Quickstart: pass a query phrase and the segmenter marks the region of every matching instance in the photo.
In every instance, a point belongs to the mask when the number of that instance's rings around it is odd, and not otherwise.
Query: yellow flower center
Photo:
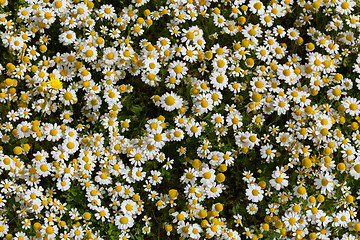
[[[168,96],[167,98],[166,96],[165,102],[167,105],[171,106],[176,103],[175,102],[175,101],[174,97],[170,96]]]

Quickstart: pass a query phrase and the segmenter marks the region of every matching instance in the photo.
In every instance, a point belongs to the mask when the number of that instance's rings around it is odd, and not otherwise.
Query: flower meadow
[[[360,197],[360,106],[359,1],[348,0],[101,0],[0,0],[0,140],[0,238],[8,240],[47,239],[102,240],[127,239],[234,239],[296,239],[347,240],[360,239],[359,201]]]

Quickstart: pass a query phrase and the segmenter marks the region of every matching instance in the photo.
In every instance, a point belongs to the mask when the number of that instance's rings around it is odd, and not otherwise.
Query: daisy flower
[[[286,187],[288,184],[288,179],[287,181],[288,176],[282,171],[278,169],[279,170],[273,171],[272,175],[272,179],[270,181],[271,186],[275,188],[278,191],[282,188]]]
[[[196,121],[192,121],[188,123],[187,122],[186,129],[185,129],[187,133],[191,138],[192,136],[199,137],[201,135],[202,129],[202,128],[199,123],[195,122]]]
[[[360,102],[356,98],[350,97],[345,97],[341,102],[341,103],[344,107],[345,108],[345,112],[353,116],[359,115],[360,112],[359,107]]]
[[[77,99],[75,90],[69,88],[67,89],[62,88],[60,91],[59,98],[61,99],[59,99],[65,106],[69,105],[74,104],[76,103],[78,99]]]
[[[228,62],[227,61],[224,57],[220,56],[219,56],[215,58],[214,58],[212,62],[212,65],[215,71],[221,72],[221,73],[226,71],[228,66]]]
[[[132,215],[140,214],[140,212],[138,212],[137,207],[137,203],[132,200],[126,200],[122,202],[120,208],[125,215],[134,216]]]
[[[353,12],[355,5],[356,7],[356,2],[351,0],[341,0],[336,2],[336,6],[335,11],[342,15],[348,15]]]
[[[250,10],[253,14],[255,14],[259,16],[263,15],[265,12],[265,7],[262,3],[261,1],[256,0],[252,0],[249,2]]]
[[[131,164],[135,166],[140,166],[145,163],[146,159],[147,161],[147,157],[142,150],[138,148],[134,148],[129,154],[130,159],[129,159]]]
[[[186,45],[186,47],[183,47],[181,50],[181,52],[183,56],[183,58],[185,61],[193,63],[194,62],[198,59],[198,53],[196,49],[194,49],[196,48],[190,45]]]
[[[289,105],[287,98],[286,98],[282,96],[279,97],[275,99],[273,105],[274,103],[274,109],[279,115],[286,114],[289,109],[290,106]]]
[[[332,192],[335,186],[337,186],[337,180],[334,180],[332,175],[328,172],[324,172],[326,173],[321,173],[319,174],[319,178],[315,179],[315,181],[314,183],[317,189],[321,189],[320,190],[322,194],[327,194]]]
[[[224,72],[213,71],[210,77],[210,83],[217,89],[223,90],[227,85],[228,83],[228,78]]]
[[[45,129],[45,134],[48,141],[57,141],[61,139],[63,135],[62,131],[59,125],[55,124],[47,124],[43,126],[44,131]]]
[[[72,12],[76,15],[76,19],[79,20],[83,20],[89,17],[90,13],[91,13],[89,9],[88,8],[86,3],[79,3],[73,6],[75,7],[72,10]]]
[[[111,66],[117,62],[119,57],[118,52],[114,47],[108,47],[110,48],[105,48],[103,52],[103,60],[105,63],[106,64]]]
[[[179,79],[181,79],[187,74],[188,68],[187,68],[185,63],[181,61],[174,61],[170,63],[169,68],[169,72],[170,76],[173,76]]]
[[[288,231],[292,231],[294,232],[300,227],[299,223],[300,217],[298,213],[292,212],[288,212],[282,217],[282,221],[285,225],[285,227]]]
[[[267,161],[268,162],[272,160],[272,158],[273,160],[277,151],[275,150],[277,149],[273,149],[273,145],[269,143],[263,146],[261,146],[260,151],[261,157]]]
[[[249,203],[249,204],[246,208],[247,212],[251,215],[253,215],[257,213],[258,209],[258,208],[257,204],[253,203]]]
[[[59,35],[59,42],[65,45],[65,46],[75,43],[77,39],[76,37],[76,33],[74,31],[70,30],[66,31]]]
[[[160,101],[161,107],[165,109],[167,111],[172,111],[176,109],[180,109],[182,107],[183,103],[183,101],[181,97],[172,92],[168,93],[168,92],[161,96]]]
[[[108,20],[109,20],[115,17],[116,16],[115,12],[115,8],[111,5],[107,4],[105,4],[101,6],[99,10],[99,14],[104,18]]]
[[[253,202],[258,202],[262,200],[263,199],[263,195],[264,191],[261,188],[261,187],[256,184],[249,184],[247,187],[246,191],[245,193],[249,200]]]
[[[161,65],[160,64],[157,60],[158,59],[152,58],[146,58],[143,62],[143,63],[142,67],[143,66],[147,72],[155,74],[159,73]]]
[[[97,49],[95,47],[91,47],[87,45],[83,48],[82,52],[82,56],[83,58],[86,62],[90,62],[95,61],[98,55],[97,53]]]

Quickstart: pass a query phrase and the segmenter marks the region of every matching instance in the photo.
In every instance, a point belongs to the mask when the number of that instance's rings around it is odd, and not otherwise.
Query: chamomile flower
[[[132,200],[126,200],[122,202],[120,208],[122,212],[126,215],[132,216],[138,214],[142,213],[137,211],[137,203]]]
[[[214,25],[220,28],[224,27],[226,22],[226,19],[220,14],[216,15],[214,15],[214,20],[213,18],[214,24]]]
[[[109,20],[114,18],[116,16],[115,13],[115,9],[112,5],[106,4],[105,4],[101,6],[99,10],[99,14],[105,19]]]
[[[176,129],[171,130],[171,136],[172,134],[171,140],[176,141],[181,141],[183,138],[184,140],[185,134],[183,130],[179,128],[174,128]]]
[[[115,64],[118,60],[119,56],[118,51],[113,47],[109,47],[111,48],[105,48],[103,52],[103,60],[105,63],[106,64],[111,66],[111,65]]]
[[[256,39],[261,36],[262,32],[260,26],[256,25],[254,25],[250,23],[242,30],[242,33],[246,39],[250,40],[249,41],[255,42],[259,41]],[[255,4],[258,3],[260,3],[255,0],[254,0]],[[262,3],[261,5],[263,6]]]
[[[288,100],[284,97],[279,97],[275,99],[274,104],[274,110],[278,112],[279,115],[286,114],[289,109],[290,106],[289,105]]]
[[[266,12],[263,16],[262,14],[261,20],[261,24],[265,26],[270,27],[273,25],[274,21],[274,19],[269,12]]]
[[[97,56],[97,49],[95,47],[91,47],[87,45],[83,48],[82,53],[82,55],[83,59],[87,62],[91,62],[95,60],[96,60]]]
[[[266,213],[271,216],[276,215],[278,214],[279,210],[279,204],[275,203],[271,203],[271,205],[270,203],[267,209],[266,207]]]
[[[195,223],[194,224],[190,224],[188,231],[190,233],[189,236],[190,237],[194,239],[198,239],[202,236],[200,235],[203,231],[202,227],[199,224]]]
[[[282,218],[282,222],[284,222],[286,229],[288,229],[290,231],[295,231],[300,227],[299,223],[300,217],[298,213],[291,212],[287,212]]]
[[[351,115],[352,116],[359,115],[360,109],[359,111],[360,101],[355,98],[349,97],[345,97],[341,102],[345,109],[345,112]]]
[[[277,26],[273,28],[273,29],[275,36],[278,36],[282,38],[285,37],[286,33],[286,29],[282,26],[281,25],[277,25]],[[269,41],[270,39],[272,44],[274,43],[274,39],[270,38]]]
[[[281,59],[287,54],[287,50],[282,46],[281,46],[278,44],[273,44],[272,48],[271,46],[272,53],[276,59]]]
[[[277,152],[276,149],[274,149],[272,145],[268,143],[268,144],[265,145],[260,148],[261,157],[265,159],[268,162],[274,159],[276,152]]]
[[[186,131],[189,136],[192,137],[192,136],[199,137],[202,131],[202,128],[199,123],[192,121],[188,123],[187,123],[186,127]]]
[[[175,77],[179,79],[182,79],[186,74],[188,70],[185,63],[181,61],[174,61],[170,63],[169,68],[169,73],[170,75]]]
[[[216,71],[211,74],[210,79],[211,80],[210,83],[217,89],[223,90],[227,85],[228,83],[228,78],[225,72],[218,72]]]
[[[174,161],[174,159],[167,158],[165,162],[164,160],[165,165],[164,163],[163,168],[166,170],[172,169]]]
[[[136,166],[140,166],[145,163],[145,162],[147,159],[147,157],[142,150],[138,148],[134,148],[129,154],[130,159],[129,159],[132,165]]]
[[[63,150],[70,154],[71,154],[75,153],[78,149],[79,147],[79,143],[76,138],[72,137],[68,137],[63,141],[62,146]]]
[[[259,46],[256,50],[256,57],[262,61],[268,64],[269,63],[270,63],[272,58],[270,54],[270,52],[268,48],[269,47],[263,46]]]
[[[250,10],[253,14],[256,14],[260,16],[264,14],[265,12],[265,7],[261,1],[253,0],[252,0],[249,2]]]
[[[286,187],[288,184],[288,179],[287,181],[288,176],[282,171],[278,169],[278,170],[273,172],[272,177],[272,179],[270,181],[271,186],[275,188],[278,191],[282,188]]]
[[[327,173],[321,173],[319,176],[319,178],[315,179],[315,183],[314,183],[317,189],[321,189],[320,190],[322,194],[326,194],[332,192],[334,188],[337,184],[337,180],[334,180],[333,177],[330,173],[326,172]]]
[[[185,61],[190,62],[192,63],[196,61],[198,57],[197,58],[198,53],[194,46],[190,45],[186,45],[186,47],[183,47],[181,50],[181,52]]]
[[[56,183],[56,186],[58,190],[63,191],[68,191],[66,190],[70,189],[71,185],[71,180],[68,178],[62,178],[64,179],[59,178]]]
[[[246,191],[245,193],[249,200],[253,202],[258,202],[262,200],[264,196],[263,195],[264,191],[261,188],[261,187],[255,184],[249,184],[247,187]]]
[[[61,139],[63,135],[62,131],[59,125],[55,124],[45,124],[43,128],[45,132],[46,137],[48,141],[57,141]]]
[[[74,104],[77,102],[76,92],[72,89],[69,88],[67,89],[62,88],[59,95],[60,99],[59,99],[65,106],[69,105]]]
[[[257,204],[253,203],[249,203],[249,204],[246,208],[247,212],[251,215],[253,215],[257,213],[258,212],[258,208]]]
[[[219,56],[215,58],[214,58],[212,62],[212,65],[215,70],[219,72],[221,72],[221,73],[226,71],[228,67],[228,63],[226,59],[224,57],[220,56]]]
[[[199,181],[203,184],[206,185],[208,185],[214,182],[216,175],[215,176],[215,171],[214,169],[204,168],[203,168],[201,172],[198,174],[203,178]]]
[[[335,9],[339,14],[346,15],[350,14],[353,10],[356,4],[357,3],[351,0],[341,0],[336,2],[336,7]]]
[[[12,48],[14,50],[19,51],[23,48],[24,44],[24,40],[20,37],[13,37],[10,43],[10,48]]]
[[[67,1],[63,0],[57,0],[53,2],[53,7],[54,11],[58,13],[59,14],[60,14],[64,13],[69,5],[69,3]]]
[[[146,58],[143,62],[143,66],[146,70],[147,72],[151,73],[156,74],[160,71],[160,67],[161,67],[159,62],[154,58]]]
[[[90,14],[90,11],[85,3],[80,3],[76,4],[72,10],[73,13],[76,14],[76,19],[79,20],[83,20],[87,18]]]
[[[299,31],[297,29],[293,28],[289,28],[287,31],[288,37],[290,40],[294,40],[298,39],[298,38],[300,35]]]
[[[205,192],[208,198],[212,198],[214,199],[220,196],[223,191],[224,189],[225,191],[225,186],[222,184],[213,183],[209,185],[206,185],[205,190]]]
[[[67,31],[66,31],[59,35],[59,42],[65,45],[65,46],[75,43],[76,39],[77,39],[76,37],[76,33],[74,31],[70,30],[69,30]]]
[[[163,95],[162,95],[160,99],[161,105],[166,111],[172,111],[176,109],[180,109],[182,107],[183,103],[183,99],[174,93],[172,92],[168,93],[168,92]]]
[[[306,189],[305,187],[300,185],[301,186],[295,186],[294,188],[294,192],[295,196],[301,198],[305,199],[307,198],[307,194]]]

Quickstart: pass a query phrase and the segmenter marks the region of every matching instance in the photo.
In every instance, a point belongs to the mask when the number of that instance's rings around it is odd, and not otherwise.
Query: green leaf
[[[137,113],[140,113],[143,109],[143,107],[139,105],[132,105],[130,108],[131,111],[137,115],[139,114]]]
[[[281,234],[277,232],[274,232],[266,238],[266,240],[270,240],[277,239],[281,237]]]

